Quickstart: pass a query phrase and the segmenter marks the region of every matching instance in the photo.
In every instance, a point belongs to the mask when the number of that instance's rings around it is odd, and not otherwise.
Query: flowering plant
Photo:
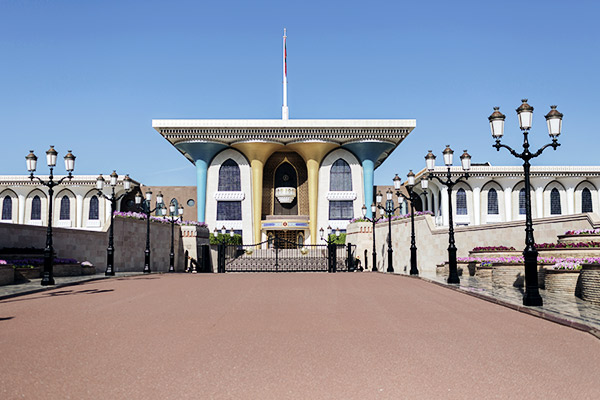
[[[573,230],[567,231],[563,234],[566,235],[572,236],[579,235],[595,235],[600,234],[600,229],[585,229],[581,230]]]
[[[515,249],[514,247],[498,246],[488,246],[484,247],[477,247],[473,248],[472,252],[485,252],[504,251],[514,251]]]
[[[207,227],[207,224],[203,222],[196,221],[190,220],[184,220],[186,221],[181,221],[179,224],[183,226],[192,226]]]
[[[30,266],[36,266],[44,264],[44,258],[27,258],[25,259],[20,259],[12,260],[12,264],[18,267],[25,266],[25,267]],[[56,264],[77,264],[78,262],[77,260],[68,258],[54,258],[53,263]]]
[[[574,271],[581,270],[582,266],[580,262],[576,261],[563,261],[557,263],[550,267],[549,268],[549,269],[560,270],[570,270]]]
[[[485,267],[491,267],[492,265],[492,263],[488,261],[483,261],[485,262],[481,262],[480,266]]]
[[[537,249],[552,249],[575,248],[595,248],[600,247],[600,242],[589,241],[591,242],[564,243],[543,243],[535,245]]]
[[[408,214],[394,215],[391,218],[392,221],[405,219],[410,218],[411,214],[409,212]],[[416,216],[429,215],[433,215],[433,212],[429,211],[417,211],[413,214]],[[351,219],[348,223],[361,222],[369,222],[368,220],[362,217],[356,217],[358,218]],[[386,223],[388,222],[388,218],[384,217],[377,221],[377,223]]]
[[[3,260],[0,259],[0,265],[6,265],[7,263],[7,261]]]
[[[123,212],[115,211],[113,215],[118,217],[135,219],[142,220],[146,220],[146,214],[138,212],[131,212],[133,211]],[[173,224],[188,226],[197,226],[206,227],[207,225],[202,222],[188,220],[184,221],[175,220]],[[171,219],[167,217],[150,216],[150,221],[160,223],[167,224],[171,224]]]
[[[457,261],[463,263],[473,262],[488,263],[517,264],[524,264],[524,256],[512,256],[510,257],[457,257]],[[537,260],[538,264],[545,264],[545,265],[562,263],[564,262],[568,263],[591,264],[600,264],[600,257],[569,258],[549,257],[538,257]]]

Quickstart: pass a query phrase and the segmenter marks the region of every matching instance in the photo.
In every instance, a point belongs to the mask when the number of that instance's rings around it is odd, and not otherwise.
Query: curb
[[[476,298],[502,306],[555,323],[582,331],[590,334],[600,340],[600,329],[580,322],[573,321],[555,314],[526,306],[518,305],[486,295],[469,291],[457,286],[452,286],[436,281],[418,276],[394,274],[394,275],[403,276],[413,279],[417,279],[434,284],[452,290],[469,295]]]

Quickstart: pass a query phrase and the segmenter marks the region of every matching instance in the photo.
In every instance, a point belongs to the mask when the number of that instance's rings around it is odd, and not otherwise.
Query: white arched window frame
[[[234,231],[242,234],[243,242],[247,244],[261,242],[261,238],[253,238],[251,198],[251,173],[249,161],[238,151],[230,148],[224,150],[216,155],[211,162],[207,174],[207,190],[205,214],[205,221],[211,230],[225,226],[229,231],[232,227]],[[228,205],[221,205],[228,202],[238,202],[241,206],[241,220],[217,220],[217,216],[229,215],[230,210],[223,210]],[[239,176],[239,186],[235,182],[229,186],[224,186],[225,175],[231,173]],[[232,187],[238,190],[219,190]],[[230,164],[231,168],[226,166],[223,170],[224,164]],[[223,178],[221,185],[219,177]],[[234,177],[237,183],[238,179]]]
[[[512,205],[512,216],[513,220],[524,220],[526,215],[525,214],[526,209],[525,207],[526,203],[526,199],[524,187],[524,181],[521,181],[514,186],[512,190],[511,207]],[[535,192],[533,186],[530,192],[532,217],[535,218],[537,215],[537,204]]]
[[[566,191],[564,187],[561,183],[557,181],[553,181],[548,184],[544,189],[543,197],[544,211],[544,217],[563,215],[567,214],[567,210]]]
[[[452,191],[453,221],[455,225],[470,225],[474,223],[473,212],[472,214],[473,206],[473,195],[472,190],[469,185],[464,182],[460,182],[454,186]]]
[[[323,160],[319,169],[318,210],[317,226],[325,228],[330,225],[333,229],[338,228],[344,232],[350,219],[361,215],[361,209],[363,204],[370,208],[373,199],[364,199],[362,166],[358,160],[350,151],[343,149],[336,149],[329,153]],[[331,182],[332,179],[343,179],[346,183]],[[335,189],[348,189],[346,190],[333,190]],[[347,218],[350,214],[353,217]],[[331,217],[341,219],[331,219]]]
[[[575,195],[575,213],[590,212],[588,208],[584,209],[584,201],[589,208],[589,200],[591,200],[591,212],[596,212],[597,214],[600,209],[600,206],[598,202],[599,193],[595,185],[588,181],[583,181],[577,185],[574,195]]]
[[[0,196],[1,203],[0,204],[1,207],[0,212],[0,220],[3,222],[11,222],[16,223],[17,219],[18,198],[14,192],[10,190],[5,190]]]
[[[54,199],[53,208],[54,208],[53,215],[53,224],[58,227],[70,227],[75,226],[76,210],[76,199],[74,194],[70,190],[66,189],[58,193]]]
[[[496,181],[489,181],[482,188],[480,196],[481,202],[481,208],[480,213],[481,223],[485,224],[506,221],[504,190],[502,188]]]

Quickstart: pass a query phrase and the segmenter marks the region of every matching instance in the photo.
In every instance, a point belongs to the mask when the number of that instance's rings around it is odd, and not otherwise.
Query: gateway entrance
[[[297,241],[289,241],[278,236],[274,233],[293,232],[297,231],[274,231],[273,238],[258,244],[250,245],[219,245],[218,272],[325,272],[352,271],[354,264],[354,252],[357,245],[338,245],[334,244],[328,245],[299,245]]]

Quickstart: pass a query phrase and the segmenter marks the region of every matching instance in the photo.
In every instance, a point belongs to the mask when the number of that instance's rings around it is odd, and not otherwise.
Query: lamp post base
[[[417,251],[416,247],[412,247],[414,248],[411,248],[411,262],[410,275],[419,275],[419,272],[417,266]]]
[[[46,274],[45,273],[43,279],[42,277],[41,285],[44,286],[48,286],[55,285],[55,281],[53,278]]]
[[[447,283],[452,284],[460,284],[460,279],[458,275],[457,267],[457,263],[456,256],[457,250],[455,246],[451,245],[448,249],[449,261],[449,274],[448,278]]]
[[[537,293],[530,291],[526,291],[523,297],[523,305],[526,306],[543,306],[543,300],[539,293]]]

